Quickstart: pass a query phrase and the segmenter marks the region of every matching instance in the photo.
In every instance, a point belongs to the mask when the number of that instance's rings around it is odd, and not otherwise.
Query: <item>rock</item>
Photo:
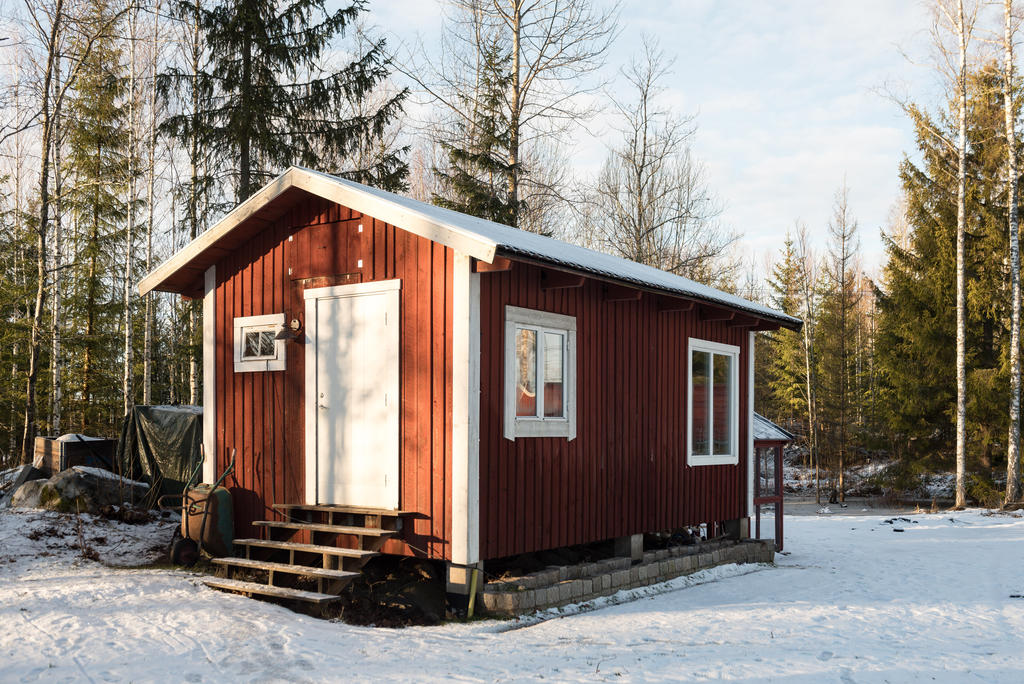
[[[40,470],[30,465],[24,465],[7,472],[9,475],[4,482],[0,482],[0,506],[8,505],[15,491],[25,483],[46,478],[46,474]]]
[[[15,490],[10,501],[12,507],[35,508],[40,507],[40,495],[43,487],[49,480],[32,480],[24,484]]]
[[[149,488],[147,484],[124,479],[108,471],[84,467],[75,467],[59,473],[47,480],[36,480],[25,483],[15,491],[11,501],[12,507],[39,508],[64,512],[98,513],[102,507],[121,504],[126,501],[139,501],[146,495]]]

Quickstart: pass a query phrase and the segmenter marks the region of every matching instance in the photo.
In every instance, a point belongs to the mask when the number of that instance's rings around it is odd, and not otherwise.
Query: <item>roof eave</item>
[[[380,220],[489,263],[493,261],[496,247],[494,243],[461,228],[435,219],[422,213],[359,190],[351,185],[334,182],[329,176],[297,167],[292,167],[273,180],[211,227],[144,277],[137,286],[140,296],[154,290],[181,293],[191,292],[191,288],[168,286],[168,281],[182,269],[187,267],[254,216],[266,205],[292,188],[296,188],[327,200],[336,202],[362,214]]]
[[[775,323],[782,327],[798,332],[802,329],[803,321],[783,314],[773,316],[767,312],[704,296],[700,294],[661,286],[615,275],[610,273],[598,272],[555,260],[547,259],[535,254],[527,254],[500,244],[496,250],[496,255],[520,261],[525,261],[585,276],[594,279],[603,280],[653,293],[679,297],[741,312],[744,314]]]

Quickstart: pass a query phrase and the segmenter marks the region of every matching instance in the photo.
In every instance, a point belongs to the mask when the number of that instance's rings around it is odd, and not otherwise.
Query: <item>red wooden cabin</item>
[[[458,569],[512,555],[706,523],[731,523],[746,535],[753,510],[752,360],[755,331],[799,327],[799,320],[735,296],[659,270],[309,170],[291,167],[145,278],[139,292],[165,291],[203,300],[205,479],[211,481],[237,452],[233,489],[239,535],[257,534],[251,523],[281,515],[281,505],[331,505],[410,513],[380,550],[446,560]]]

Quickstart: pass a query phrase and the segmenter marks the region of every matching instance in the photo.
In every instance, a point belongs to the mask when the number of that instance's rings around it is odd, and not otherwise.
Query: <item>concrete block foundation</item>
[[[486,583],[479,597],[481,609],[492,615],[513,616],[609,595],[621,590],[645,586],[719,565],[734,563],[770,563],[774,561],[774,543],[770,540],[720,540],[636,554],[639,564],[633,565],[635,549],[631,543],[628,556],[569,566],[553,566],[527,576]]]

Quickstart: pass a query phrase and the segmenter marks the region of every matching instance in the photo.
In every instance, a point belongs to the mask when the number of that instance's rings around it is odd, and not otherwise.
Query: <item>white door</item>
[[[305,292],[307,337],[306,400],[307,426],[307,502],[352,505],[397,509],[399,503],[398,484],[399,462],[399,280],[311,289]]]

